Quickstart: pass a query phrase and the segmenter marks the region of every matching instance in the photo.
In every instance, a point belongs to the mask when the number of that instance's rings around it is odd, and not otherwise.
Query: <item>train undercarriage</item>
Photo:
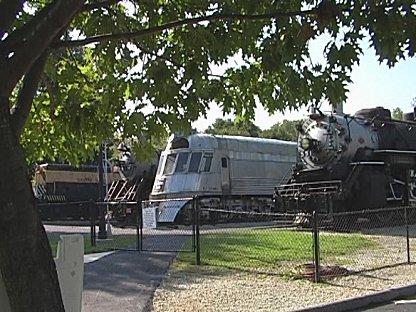
[[[415,171],[409,168],[414,165],[412,160],[403,165],[392,168],[391,163],[380,161],[355,162],[350,164],[351,168],[346,176],[337,179],[331,178],[331,173],[323,169],[300,170],[289,183],[277,186],[275,190],[275,209],[283,213],[305,213],[310,215],[314,212],[329,216],[329,220],[333,215],[350,215],[351,222],[371,223],[375,225],[387,225],[397,222],[397,217],[404,219],[405,212],[397,213],[395,208],[402,207],[416,207],[416,178]],[[405,216],[414,223],[416,215],[415,209],[408,209]],[[308,223],[308,219],[303,217],[303,222]],[[367,215],[362,213],[368,211]]]

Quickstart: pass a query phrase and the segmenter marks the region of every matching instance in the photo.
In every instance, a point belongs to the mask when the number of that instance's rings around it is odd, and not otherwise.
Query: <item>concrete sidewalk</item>
[[[163,279],[176,253],[172,252],[151,252],[117,251],[110,253],[86,255],[84,261],[84,286],[82,302],[82,312],[114,312],[125,311],[144,312],[150,310],[154,291]]]

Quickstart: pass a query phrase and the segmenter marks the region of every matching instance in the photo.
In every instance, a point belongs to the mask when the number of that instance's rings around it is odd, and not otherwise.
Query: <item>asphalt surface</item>
[[[175,258],[175,253],[171,252],[154,252],[119,251],[111,253],[85,256],[84,275],[84,286],[82,302],[82,312],[117,312],[121,311],[125,312],[129,311],[140,312],[150,311],[154,291],[163,279],[168,269],[171,262]]]
[[[396,300],[380,306],[376,306],[370,307],[366,309],[357,310],[357,312],[408,312],[412,312],[416,311],[416,301],[415,299],[407,300]]]
[[[83,301],[82,312],[150,312],[154,292],[163,279],[176,254],[175,252],[148,252],[126,251],[118,251],[108,253],[85,255]],[[416,311],[416,301],[402,301],[398,300],[416,297],[416,285],[412,285],[380,291],[367,296],[357,297],[328,304],[297,310],[299,312],[339,312],[344,311],[365,312],[383,312],[394,311],[405,312]]]
[[[338,301],[325,305],[321,305],[304,309],[297,310],[296,312],[342,312],[346,311],[357,312],[365,312],[363,311],[376,312],[398,311],[405,312],[416,311],[416,306],[412,301],[404,302],[400,299],[410,298],[408,297],[416,296],[416,284],[412,285],[384,290],[369,295]]]

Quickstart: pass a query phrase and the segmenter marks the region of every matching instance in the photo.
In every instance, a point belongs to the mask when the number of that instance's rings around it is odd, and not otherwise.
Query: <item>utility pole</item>
[[[98,168],[98,200],[99,204],[98,208],[99,214],[99,224],[98,239],[106,239],[107,237],[106,227],[105,212],[105,208],[103,204],[102,204],[104,200],[104,191],[103,187],[104,183],[103,166],[103,143],[101,142],[99,147]]]
[[[105,200],[106,196],[107,198],[109,181],[108,178],[108,172],[109,168],[108,164],[107,143],[103,143],[104,153],[104,160],[103,158],[104,166],[104,174],[105,192],[103,197]],[[112,236],[112,229],[110,221],[110,211],[108,201],[105,207],[106,230],[106,235],[109,240]]]

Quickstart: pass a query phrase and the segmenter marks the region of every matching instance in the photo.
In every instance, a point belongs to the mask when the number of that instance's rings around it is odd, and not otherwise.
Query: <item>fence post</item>
[[[409,227],[408,212],[407,210],[409,206],[409,190],[410,172],[408,169],[406,172],[405,189],[405,191],[403,195],[404,213],[406,229],[406,237],[407,257],[407,263],[410,264],[410,246],[409,231]]]
[[[141,223],[141,210],[142,212],[141,205],[141,200],[137,201],[135,205],[136,213],[136,218],[135,222],[136,230],[136,249],[137,251],[141,251],[141,229],[140,231]]]
[[[143,251],[143,202],[144,201],[140,200],[138,202],[138,210],[139,208],[137,219],[138,217],[137,225],[138,241],[138,245],[137,247],[138,251]]]
[[[92,201],[89,202],[90,220],[90,240],[91,246],[96,246],[96,230],[95,226],[96,218],[95,219],[96,213],[96,206],[94,202]]]
[[[313,212],[313,238],[314,244],[313,242],[314,248],[314,282],[320,282],[320,262],[319,243],[319,239],[318,218],[318,214],[315,209]]]
[[[200,209],[199,204],[200,202],[198,197],[196,195],[195,200],[195,237],[196,257],[196,265],[200,265],[200,233],[199,229],[200,215]]]
[[[192,252],[196,252],[196,238],[195,240],[196,234],[196,198],[194,195],[192,198]]]
[[[408,206],[405,206],[404,209],[405,222],[406,232],[406,241],[407,259],[407,263],[410,264],[410,248],[409,231],[408,214],[407,210]]]

